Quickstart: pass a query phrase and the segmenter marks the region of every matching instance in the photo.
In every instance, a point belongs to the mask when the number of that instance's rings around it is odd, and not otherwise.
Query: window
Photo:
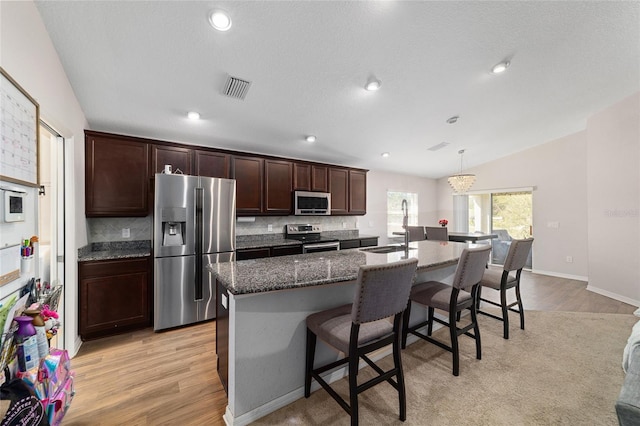
[[[403,221],[402,200],[407,200],[408,208],[408,225],[418,225],[418,193],[401,192],[387,191],[387,232],[389,237],[393,237],[393,232],[404,232],[402,227]]]

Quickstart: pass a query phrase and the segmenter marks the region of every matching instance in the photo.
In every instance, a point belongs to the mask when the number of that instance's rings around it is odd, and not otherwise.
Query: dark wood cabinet
[[[195,174],[199,176],[215,177],[220,178],[229,178],[229,173],[230,155],[211,151],[195,150]]]
[[[85,212],[87,217],[109,217],[146,216],[149,212],[148,196],[149,192],[149,144],[122,137],[86,131],[85,137]]]
[[[293,200],[292,193],[292,163],[288,161],[283,161],[266,159],[264,162],[265,172],[264,201],[264,212],[268,214],[289,215],[292,211],[292,204]]]
[[[236,179],[236,212],[237,216],[289,215],[293,213],[293,191],[300,190],[332,193],[332,215],[366,214],[366,170],[347,168],[259,155],[245,155],[231,151],[193,147],[174,143],[86,130],[85,135],[85,210],[87,217],[123,217],[146,216],[150,214],[154,196],[154,175],[163,171],[165,165],[171,165],[172,173]]]
[[[353,239],[349,240],[341,240],[340,243],[340,248],[341,250],[355,248],[359,248],[360,246],[360,240],[358,239]]]
[[[239,261],[244,260],[261,258],[270,257],[270,247],[262,247],[264,248],[259,248],[237,249],[236,252],[236,260]]]
[[[328,180],[329,186],[329,191],[331,194],[331,213],[334,215],[348,214],[349,188],[348,190],[349,174],[349,170],[345,168],[329,168]]]
[[[340,240],[340,250],[346,249],[357,248],[361,247],[378,246],[378,237],[367,237],[365,238],[357,238],[346,240]]]
[[[328,166],[311,165],[311,191],[328,192]]]
[[[157,173],[162,173],[165,165],[172,165],[172,173],[180,173],[188,175],[192,175],[192,166],[191,168],[193,151],[191,149],[179,147],[159,145],[154,145],[152,149],[152,170],[154,175]]]
[[[277,246],[271,247],[271,252],[270,250],[271,257],[302,254],[303,253],[302,244],[293,245]]]
[[[79,318],[79,334],[85,340],[119,333],[151,326],[151,306],[150,302],[151,274],[151,257],[140,258],[79,262],[78,266],[79,272],[78,306]]]
[[[307,164],[297,163],[293,163],[293,190],[310,191],[311,189],[311,165]]]
[[[366,172],[358,170],[349,170],[349,214],[359,214],[363,215],[366,214]]]
[[[255,248],[239,249],[236,250],[236,260],[243,260],[263,258],[290,255],[301,254],[303,253],[302,244],[291,244],[287,245]]]
[[[232,176],[236,181],[236,212],[238,216],[247,215],[260,215],[263,211],[263,172],[264,158],[256,157],[232,156]]]
[[[229,295],[227,290],[216,280],[216,318],[215,325],[216,331],[215,335],[216,341],[217,368],[218,374],[225,391],[228,393],[228,373],[229,351],[229,320],[228,299]]]
[[[364,238],[360,239],[360,247],[364,247],[377,246],[378,244],[378,237],[367,237],[369,238]]]

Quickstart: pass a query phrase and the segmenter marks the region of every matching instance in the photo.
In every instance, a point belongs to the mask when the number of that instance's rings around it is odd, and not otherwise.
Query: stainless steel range
[[[318,252],[339,250],[340,246],[339,240],[335,238],[329,238],[321,236],[322,229],[320,224],[290,224],[285,226],[286,238],[289,239],[294,239],[303,242],[303,253],[311,253]]]

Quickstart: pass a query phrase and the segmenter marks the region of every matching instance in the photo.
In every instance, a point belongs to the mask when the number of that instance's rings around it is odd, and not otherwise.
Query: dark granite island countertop
[[[218,373],[228,392],[228,403],[224,416],[226,424],[245,425],[303,396],[306,328],[305,321],[309,314],[352,302],[360,265],[384,264],[403,259],[405,251],[380,254],[354,249],[212,264],[207,266],[217,281],[216,351],[218,358]],[[411,242],[408,256],[419,260],[416,282],[431,280],[451,282],[461,251],[472,244],[428,241]],[[317,363],[336,361],[337,353],[319,345],[316,355]],[[411,311],[410,326],[426,320],[426,310],[416,306]],[[337,370],[324,378],[330,382],[344,376],[345,370]],[[409,336],[407,343],[412,344],[417,338]],[[386,355],[388,349],[381,349],[380,357]]]
[[[397,261],[405,257],[405,252],[401,251],[385,254],[372,253],[355,249],[345,250],[239,261],[209,265],[209,269],[229,292],[236,295],[274,291],[356,280],[360,265],[382,264]],[[412,242],[407,256],[419,259],[418,272],[456,264],[463,249],[469,245],[465,244],[424,240],[426,241]]]

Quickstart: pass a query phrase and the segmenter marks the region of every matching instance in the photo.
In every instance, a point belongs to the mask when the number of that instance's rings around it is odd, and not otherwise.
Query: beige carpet
[[[638,318],[631,315],[526,311],[526,330],[520,330],[516,324],[511,325],[510,340],[502,339],[502,323],[480,315],[483,355],[482,360],[476,360],[473,339],[461,337],[461,367],[459,378],[451,374],[451,354],[422,340],[411,345],[402,353],[407,389],[407,425],[617,425],[614,403],[618,396],[623,379],[621,364],[623,350],[632,327]],[[317,390],[307,399],[301,399],[259,420],[254,424],[271,425],[293,424],[314,425],[348,425],[349,417],[324,390]],[[359,395],[361,425],[404,424],[398,420],[397,393],[388,383],[382,383]],[[346,378],[333,384],[342,396],[348,395]],[[448,339],[448,331],[442,329],[433,334],[440,338]],[[360,380],[370,377],[370,368],[362,369]],[[382,362],[388,367],[390,360],[388,356]]]

